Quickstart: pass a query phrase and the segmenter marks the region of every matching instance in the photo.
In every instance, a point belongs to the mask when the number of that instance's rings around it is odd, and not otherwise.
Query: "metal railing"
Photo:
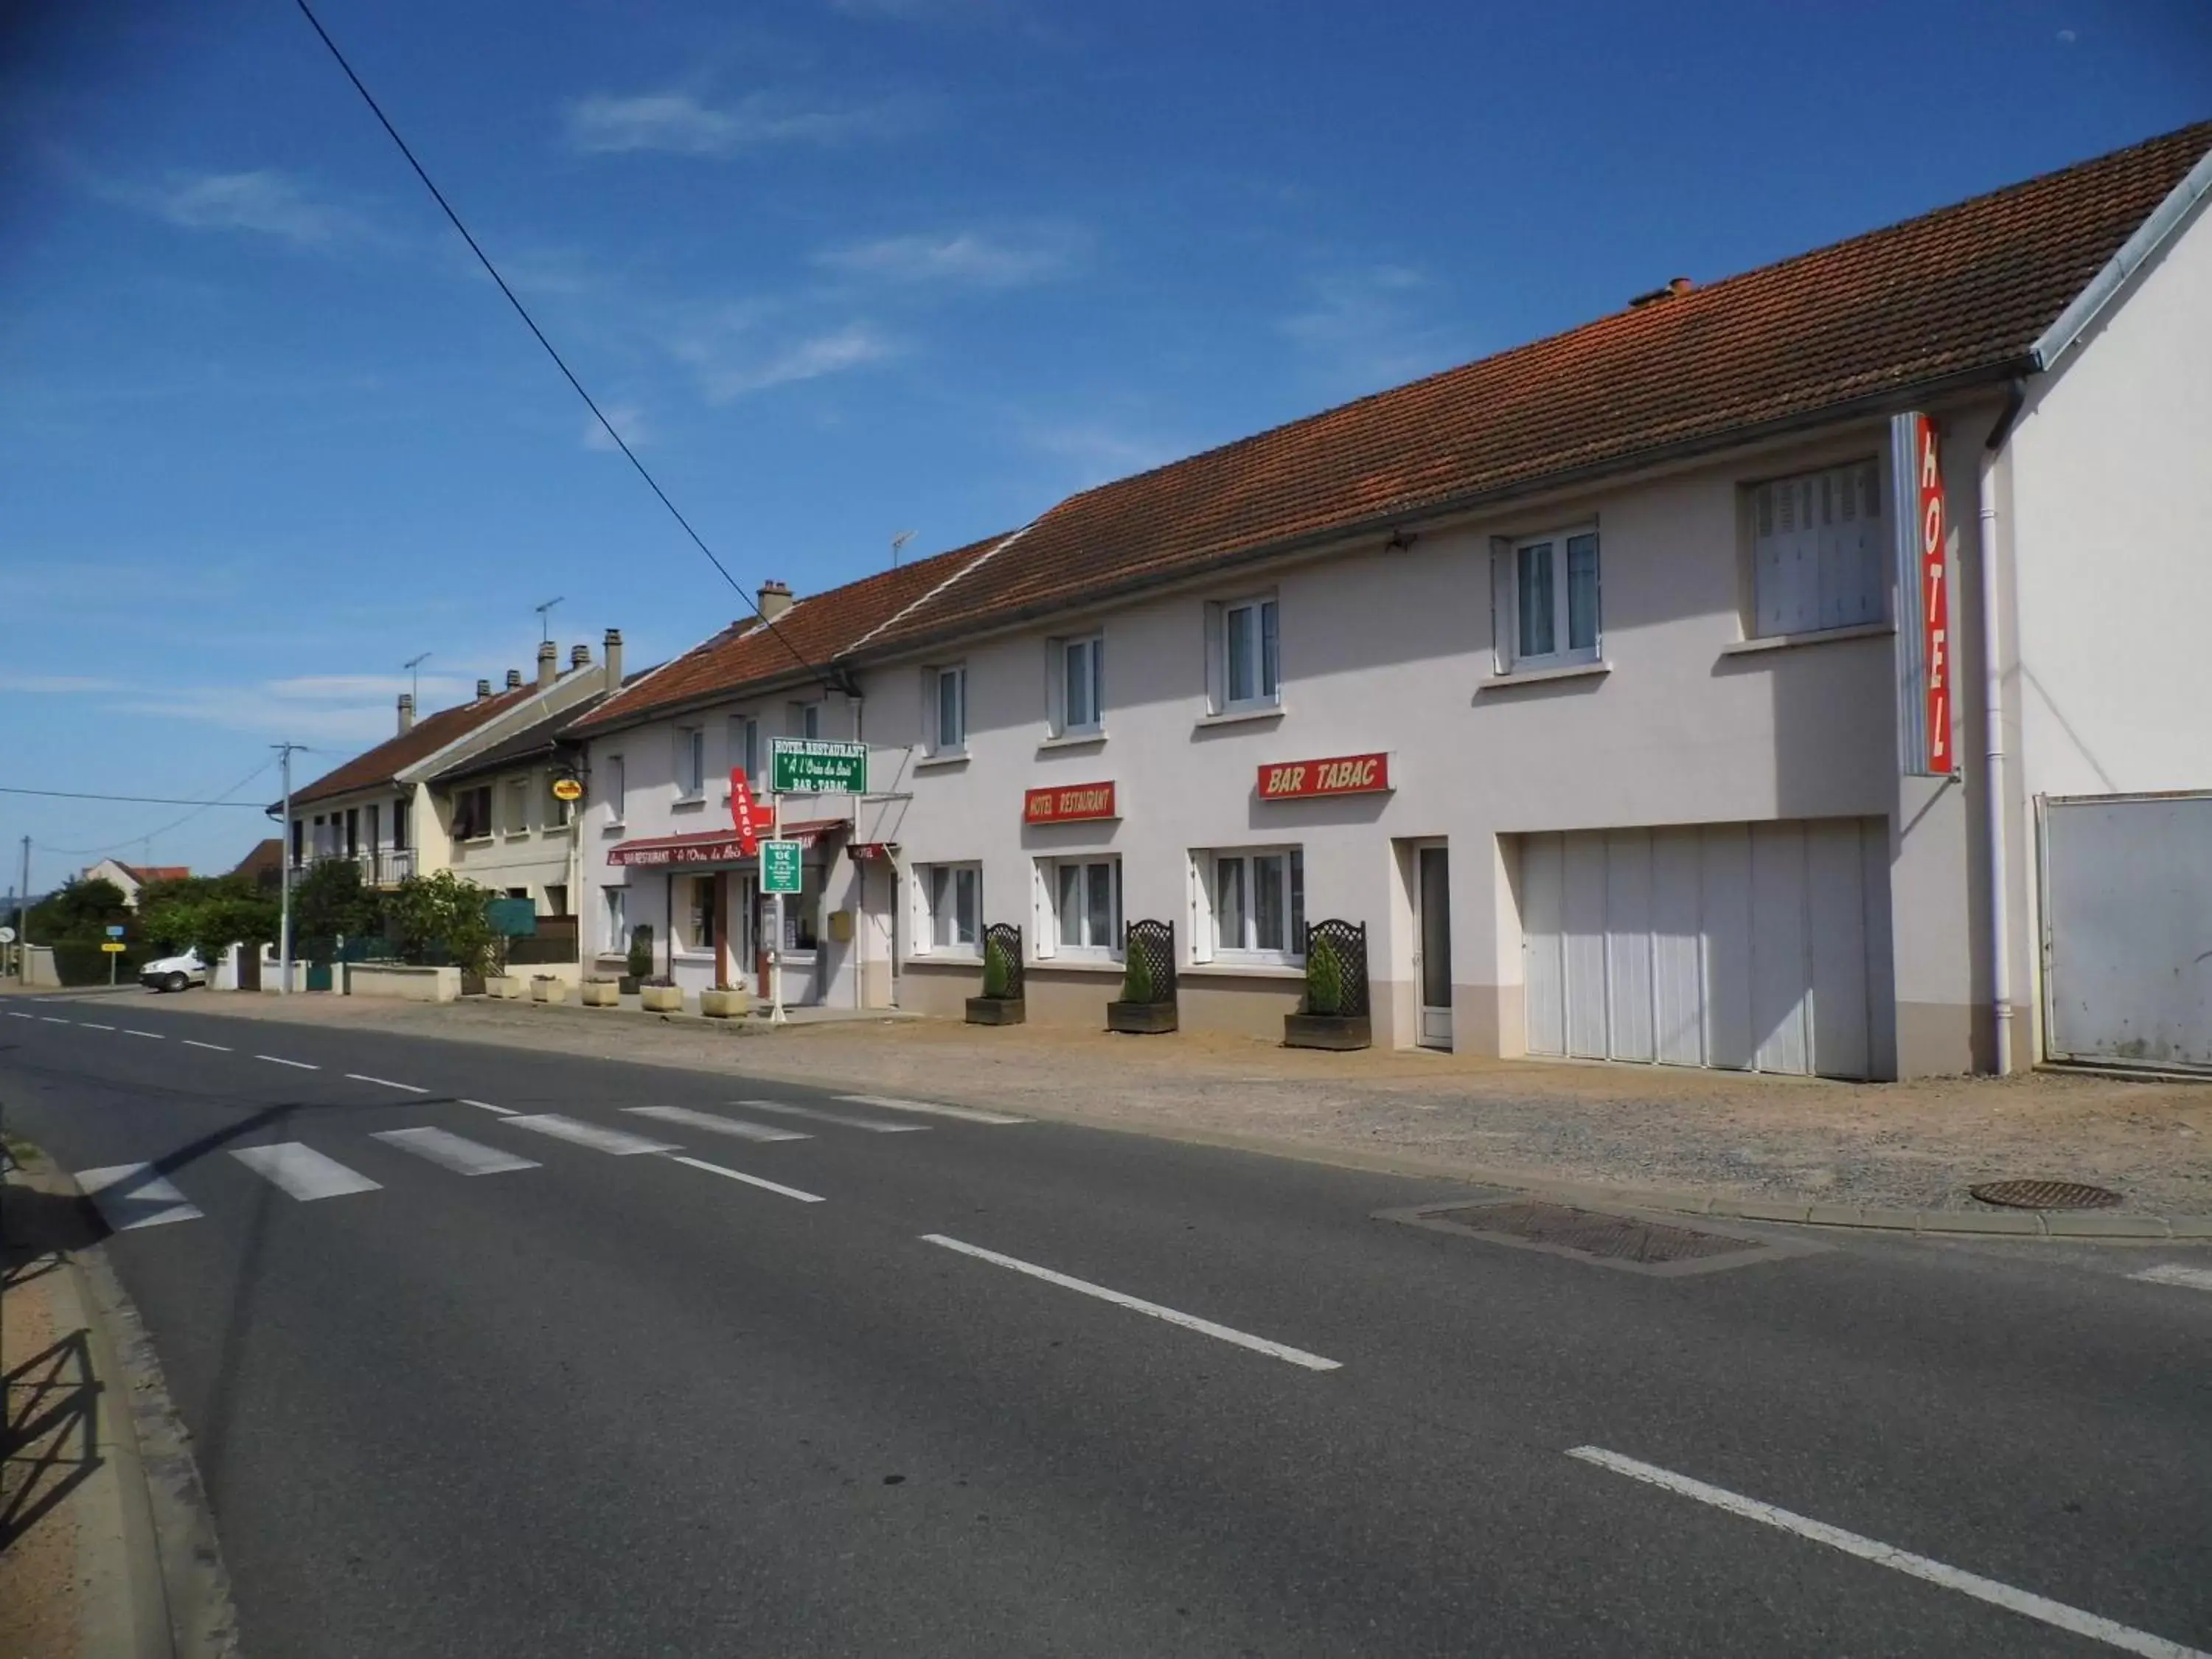
[[[292,878],[296,882],[321,864],[346,861],[358,866],[362,885],[374,888],[392,888],[416,872],[416,849],[387,848],[363,850],[355,853],[313,853],[291,865]]]

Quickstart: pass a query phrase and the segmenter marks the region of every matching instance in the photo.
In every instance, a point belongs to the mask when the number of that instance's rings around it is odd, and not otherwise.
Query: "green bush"
[[[1145,951],[1132,947],[1127,951],[1121,1000],[1129,1004],[1151,1004],[1154,1000],[1153,977]]]
[[[1343,962],[1334,944],[1326,938],[1316,941],[1309,952],[1305,972],[1307,1012],[1313,1015],[1334,1016],[1342,1012],[1345,994]]]
[[[408,877],[390,894],[384,905],[384,927],[401,960],[414,964],[444,963],[457,965],[471,975],[501,972],[504,963],[503,940],[492,926],[489,915],[489,891],[446,870],[427,877]]]
[[[1007,998],[1012,984],[1012,969],[1006,949],[1001,941],[994,938],[987,939],[981,995],[986,999],[1002,1000]]]
[[[653,971],[653,931],[649,924],[638,924],[632,931],[627,953],[626,967],[629,976],[641,981],[651,976]]]
[[[108,984],[112,958],[117,982],[136,982],[141,964],[164,953],[143,944],[130,944],[121,954],[103,951],[99,942],[84,940],[60,941],[52,946],[57,975],[64,987],[86,987]]]

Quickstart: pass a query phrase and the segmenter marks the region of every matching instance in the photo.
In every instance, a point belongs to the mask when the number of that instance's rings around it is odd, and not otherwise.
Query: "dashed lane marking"
[[[82,1023],[84,1029],[113,1032],[118,1029],[112,1025],[88,1021]]]
[[[155,1040],[164,1040],[164,1034],[129,1028],[125,1028],[123,1034]]]
[[[747,1109],[828,1123],[872,1133],[927,1133],[928,1125],[911,1123],[890,1123],[777,1102],[756,1099],[741,1099],[732,1103]]]
[[[2212,1292],[2212,1268],[2195,1267],[2179,1264],[2160,1264],[2129,1274],[2131,1279],[2146,1282],[2184,1286]]]
[[[1566,1455],[1745,1518],[1802,1537],[2033,1620],[2148,1659],[2212,1659],[2203,1651],[1933,1560],[1604,1449],[1588,1445],[1570,1449]]]
[[[40,1017],[41,1022],[65,1025],[72,1024],[70,1020],[58,1017],[46,1016]]]
[[[315,1070],[320,1068],[318,1065],[290,1060],[281,1057],[264,1054],[255,1054],[255,1059],[294,1068]]]
[[[192,1039],[180,1039],[185,1045],[216,1052],[228,1053],[232,1051],[228,1047]]]
[[[805,1203],[818,1203],[827,1201],[820,1196],[690,1156],[678,1154],[672,1161],[772,1192]]]
[[[519,1115],[513,1109],[476,1099],[460,1098],[458,1103],[507,1116]]]
[[[424,1096],[431,1091],[427,1088],[363,1074],[346,1073],[345,1079]]]

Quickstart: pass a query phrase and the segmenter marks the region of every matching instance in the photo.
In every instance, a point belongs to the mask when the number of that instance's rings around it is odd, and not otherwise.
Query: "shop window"
[[[1121,861],[1118,856],[1095,856],[1039,860],[1041,908],[1037,933],[1039,957],[1118,958],[1121,951]]]
[[[917,884],[923,910],[915,933],[918,954],[971,952],[979,948],[981,934],[981,884],[979,863],[922,865],[917,867]]]
[[[695,876],[685,878],[687,889],[685,907],[680,915],[688,926],[684,939],[685,949],[698,952],[712,951],[715,947],[717,923],[717,882],[714,876]]]
[[[1758,637],[1881,623],[1886,616],[1889,550],[1878,465],[1870,459],[1763,483],[1749,489],[1747,507],[1751,533],[1753,611],[1749,632]]]
[[[1229,714],[1266,710],[1279,705],[1279,605],[1274,597],[1254,597],[1206,606],[1209,705],[1214,714]]]
[[[1048,724],[1054,737],[1096,735],[1103,729],[1103,635],[1094,634],[1085,636],[1052,640],[1048,648]]]
[[[1302,961],[1304,939],[1304,888],[1301,848],[1208,850],[1194,855],[1194,910],[1193,933],[1195,959],[1265,963],[1292,963]]]

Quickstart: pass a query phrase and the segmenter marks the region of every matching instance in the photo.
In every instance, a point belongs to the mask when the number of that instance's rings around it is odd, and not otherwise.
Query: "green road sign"
[[[802,886],[801,843],[796,841],[766,840],[760,843],[761,890],[767,894],[799,894]]]
[[[863,743],[779,738],[771,739],[771,791],[779,793],[865,793],[866,787],[866,746]]]

